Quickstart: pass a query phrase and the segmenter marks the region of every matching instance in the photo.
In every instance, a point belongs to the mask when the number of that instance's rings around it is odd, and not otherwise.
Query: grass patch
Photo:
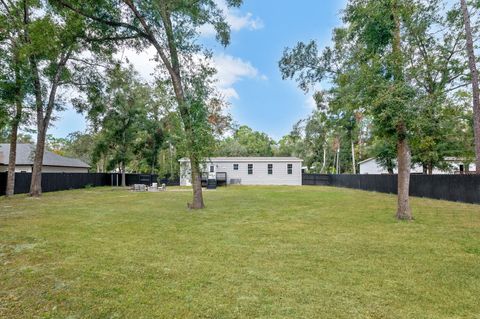
[[[0,200],[0,318],[348,318],[480,318],[480,206],[424,199],[412,199],[415,222],[397,222],[394,218],[396,197],[389,195],[326,187],[228,187],[205,193],[207,208],[199,212],[190,212],[185,207],[191,196],[188,192],[135,193],[107,188],[99,188],[43,194],[42,199],[31,199],[22,195]]]

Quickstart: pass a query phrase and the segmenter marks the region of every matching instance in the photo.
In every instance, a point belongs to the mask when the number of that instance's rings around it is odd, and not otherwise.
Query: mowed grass
[[[21,195],[10,199],[0,198],[0,318],[480,318],[480,206],[423,199],[412,199],[415,222],[399,222],[394,219],[396,197],[389,195],[326,187],[228,187],[205,193],[207,209],[197,212],[188,211],[185,204],[192,199],[190,192],[132,193],[128,191],[101,188],[43,194],[42,199],[32,199]]]

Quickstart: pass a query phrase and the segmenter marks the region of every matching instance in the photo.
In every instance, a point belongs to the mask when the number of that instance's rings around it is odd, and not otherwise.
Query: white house
[[[88,173],[90,166],[82,161],[78,159],[65,157],[45,150],[44,155],[42,172],[47,173]],[[31,144],[17,144],[16,164],[15,171],[18,172],[30,172],[32,171],[35,146]],[[0,144],[0,172],[5,172],[8,170],[8,166],[10,150],[10,144]]]
[[[445,158],[450,167],[451,168],[443,170],[436,168],[433,169],[432,174],[459,174],[467,172],[473,172],[476,168],[475,164],[469,164],[468,169],[462,160],[454,157]],[[360,174],[388,174],[387,169],[383,168],[376,160],[375,158],[369,158],[359,163],[359,170]],[[415,165],[411,170],[411,174],[420,174],[424,173],[423,167],[419,165]],[[394,173],[397,174],[397,168],[394,168]]]
[[[203,164],[202,171],[203,174],[213,174],[217,176],[226,176],[226,180],[227,184],[257,185],[302,185],[302,160],[294,157],[217,157],[215,158],[210,158]],[[191,186],[191,179],[190,160],[185,158],[180,160],[180,184],[183,186]]]

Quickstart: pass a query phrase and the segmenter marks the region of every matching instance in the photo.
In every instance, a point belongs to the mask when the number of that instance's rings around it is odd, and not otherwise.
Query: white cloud
[[[216,77],[218,89],[228,99],[238,99],[239,97],[238,92],[233,88],[234,84],[245,78],[267,80],[266,75],[260,75],[259,71],[249,62],[233,56],[222,54],[213,56],[213,63],[217,71]]]
[[[219,87],[218,89],[220,92],[227,100],[238,99],[240,98],[238,93],[233,87],[229,87],[223,88]]]
[[[240,58],[224,54],[220,54],[213,57],[213,63],[217,70],[218,71],[217,76],[219,83],[223,86],[229,86],[240,80],[242,78],[246,77],[253,78],[257,77],[259,73],[257,69],[250,64],[252,63],[244,61]]]
[[[239,16],[229,11],[226,16],[226,19],[230,26],[233,31],[239,31],[246,28],[246,29],[251,30],[257,30],[263,28],[264,25],[262,20],[259,18],[254,18],[252,13],[248,13],[242,16]]]
[[[304,104],[306,109],[311,110],[315,110],[317,109],[317,105],[315,100],[312,95],[308,95],[306,99],[305,100]]]
[[[150,46],[141,52],[137,52],[131,49],[127,49],[121,54],[116,58],[123,58],[124,62],[126,58],[130,62],[139,73],[140,77],[148,81],[153,79],[152,75],[157,67],[157,63],[153,59],[156,55],[156,51],[154,47]]]
[[[213,56],[211,62],[217,71],[215,75],[216,85],[220,93],[228,100],[241,98],[233,86],[244,79],[254,79],[263,81],[267,81],[268,77],[262,74],[249,62],[233,56],[221,53]],[[119,55],[118,58],[123,56],[123,60],[127,59],[139,73],[141,78],[147,81],[153,80],[153,73],[158,64],[153,59],[156,53],[155,48],[151,47],[140,53],[130,49]]]
[[[230,25],[232,31],[236,32],[245,29],[253,31],[254,30],[263,29],[264,25],[263,21],[259,17],[254,17],[252,13],[248,12],[243,14],[237,9],[233,8],[229,8],[226,4],[224,0],[217,0],[216,2],[218,7],[222,10],[225,17],[226,22]],[[215,35],[215,31],[212,25],[202,25],[199,30],[200,34],[206,37],[210,37]]]

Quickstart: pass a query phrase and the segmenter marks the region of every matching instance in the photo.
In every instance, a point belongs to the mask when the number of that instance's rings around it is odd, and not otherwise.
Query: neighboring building
[[[69,173],[88,173],[90,166],[79,159],[64,157],[46,150],[44,153],[42,172],[47,173],[56,173],[60,172]],[[17,144],[16,168],[15,172],[30,172],[32,171],[35,146],[31,144]],[[0,172],[5,172],[8,170],[8,166],[10,149],[10,144],[0,144]]]
[[[454,158],[455,157],[450,157],[445,159],[451,168],[443,170],[436,168],[433,169],[432,174],[461,174],[469,172],[474,172],[476,168],[475,164],[465,165],[462,159]],[[388,174],[387,169],[383,168],[376,160],[375,158],[369,158],[359,163],[360,170],[359,171],[360,174]],[[411,170],[411,174],[423,174],[424,170],[422,166],[416,164]],[[393,173],[397,174],[397,168],[395,168]]]
[[[210,174],[226,176],[227,184],[258,185],[302,185],[302,160],[294,157],[220,157],[208,159],[202,168],[203,175]],[[183,186],[191,186],[191,178],[190,161],[187,159],[180,159],[180,184]]]

